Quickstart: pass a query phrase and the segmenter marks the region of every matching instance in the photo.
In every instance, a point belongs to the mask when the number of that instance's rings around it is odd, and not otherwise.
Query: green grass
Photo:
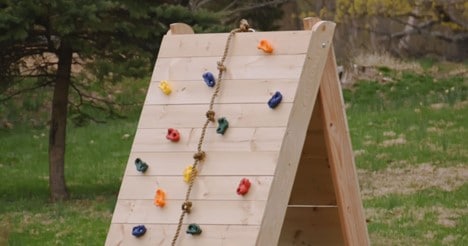
[[[468,107],[467,103],[468,87],[468,79],[461,77],[453,77],[437,79],[430,76],[382,70],[385,75],[391,77],[395,82],[363,81],[343,93],[346,100],[349,126],[354,150],[359,153],[356,157],[357,167],[367,173],[359,177],[361,181],[376,182],[368,179],[367,175],[372,172],[391,173],[386,171],[397,169],[410,170],[426,164],[434,168],[434,172],[441,170],[447,171],[461,166],[466,174],[468,167],[468,135],[465,130],[468,125]],[[468,184],[465,173],[464,184],[449,191],[444,190],[439,187],[423,188],[407,194],[393,193],[373,196],[364,200],[366,215],[369,220],[368,228],[373,245],[468,245]],[[431,179],[415,173],[407,176],[408,179]],[[392,185],[391,180],[398,178],[389,176],[387,184]],[[421,185],[425,182],[414,181],[413,185]],[[402,183],[401,190],[406,188]],[[390,187],[382,187],[382,191]]]
[[[0,129],[0,245],[102,245],[105,239],[136,127],[139,110],[131,109],[128,119],[113,119],[104,124],[96,124],[88,122],[81,127],[70,125],[67,137],[66,177],[71,196],[69,201],[52,204],[48,199],[48,133],[43,124],[15,123],[13,129]],[[396,72],[386,68],[379,68],[383,74],[391,78],[393,82],[362,81],[350,89],[344,90],[350,131],[354,149],[356,153],[356,163],[361,172],[369,174],[402,168],[409,170],[428,164],[436,171],[463,167],[466,173],[468,154],[468,136],[465,129],[468,124],[468,84],[466,78],[458,77],[434,78],[430,76]],[[449,190],[439,187],[421,188],[415,192],[374,194],[363,198],[371,241],[375,245],[468,245],[468,186],[466,182]],[[147,83],[134,83],[127,81],[114,93],[117,99],[125,103],[141,102]],[[42,107],[35,96],[23,102],[33,111]],[[362,175],[361,182],[375,182]]]
[[[2,140],[0,147],[2,154],[0,158],[0,179],[3,183],[0,187],[0,236],[8,237],[8,245],[100,245],[104,240],[111,217],[124,169],[128,156],[137,123],[133,120],[121,120],[102,125],[90,125],[86,127],[78,128],[71,127],[68,132],[66,163],[66,177],[69,190],[72,196],[69,201],[53,204],[48,202],[48,176],[47,147],[48,139],[45,130],[18,129],[0,132]],[[131,137],[123,137],[127,133]]]

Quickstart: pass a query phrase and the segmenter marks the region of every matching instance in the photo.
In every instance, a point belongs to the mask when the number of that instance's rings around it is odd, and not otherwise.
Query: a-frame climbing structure
[[[186,215],[176,245],[243,245],[269,246],[274,245],[352,245],[365,246],[369,243],[342,97],[337,75],[332,43],[335,23],[306,18],[304,31],[235,33],[229,45],[220,92],[215,99],[213,109],[218,117],[226,117],[230,126],[224,134],[217,134],[217,122],[208,124],[203,144],[206,156],[199,166],[190,199],[193,205],[190,213]],[[213,89],[206,85],[201,75],[207,72],[217,73],[217,63],[223,55],[228,34],[182,34],[192,30],[183,25],[173,25],[170,32],[163,39],[119,194],[108,235],[105,245],[171,245],[178,224],[188,185],[183,181],[183,172],[193,161],[192,156],[196,151]],[[159,188],[166,193],[165,207],[154,205],[155,193]],[[240,181],[245,178],[252,184],[246,195],[236,193]],[[278,90],[282,95],[282,101],[275,109],[266,104]],[[165,138],[169,128],[180,131],[180,140],[174,143]],[[273,53],[266,53],[256,47],[262,39],[273,45]],[[195,222],[202,230],[200,235],[186,234],[187,226]],[[141,224],[147,229],[144,235],[133,236],[132,231]],[[167,81],[172,91],[168,96],[159,87],[162,81]],[[138,157],[137,164],[146,163],[149,167],[145,172],[137,171],[135,161]]]

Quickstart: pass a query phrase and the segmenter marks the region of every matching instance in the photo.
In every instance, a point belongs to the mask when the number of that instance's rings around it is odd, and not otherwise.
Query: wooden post
[[[346,245],[369,245],[369,241],[366,222],[360,195],[358,180],[347,122],[345,107],[338,75],[333,47],[331,47],[327,56],[325,59],[327,60],[321,81],[319,94],[317,103],[322,106],[322,117],[324,133],[328,156],[337,203],[340,220],[344,241]],[[318,21],[307,17],[304,21],[304,28],[309,28],[313,23]]]

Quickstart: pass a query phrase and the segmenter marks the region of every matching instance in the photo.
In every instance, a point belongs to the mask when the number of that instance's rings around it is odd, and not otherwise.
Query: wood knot
[[[240,24],[239,28],[241,32],[248,32],[250,28],[250,26],[247,20],[243,19],[241,21],[240,19]]]

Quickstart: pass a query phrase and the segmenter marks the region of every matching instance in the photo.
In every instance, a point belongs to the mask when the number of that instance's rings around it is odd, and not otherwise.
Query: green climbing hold
[[[188,234],[195,235],[199,235],[203,232],[202,231],[199,225],[192,223],[193,224],[189,224],[186,232]]]
[[[135,163],[137,171],[144,173],[145,173],[148,168],[148,165],[139,158],[136,158]]]
[[[219,134],[225,135],[224,134],[229,126],[229,124],[226,118],[224,117],[220,118],[218,118],[218,127],[216,131]]]

